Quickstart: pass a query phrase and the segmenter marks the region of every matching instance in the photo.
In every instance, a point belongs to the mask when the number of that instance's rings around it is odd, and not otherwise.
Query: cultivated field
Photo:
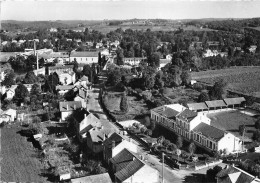
[[[36,155],[35,148],[33,147],[31,142],[27,141],[27,138],[22,136],[17,132],[22,129],[19,127],[14,127],[10,128],[2,128],[0,134],[1,132],[1,160],[2,158],[1,165],[1,181],[8,182],[48,182],[44,177],[40,176],[41,172],[42,166],[39,160]]]
[[[230,132],[236,136],[240,136],[239,133],[239,126],[245,124],[246,128],[246,130],[245,137],[246,135],[245,141],[252,141],[250,140],[252,136],[254,131],[256,130],[254,126],[256,120],[257,119],[253,117],[243,113],[243,111],[235,110],[231,110],[233,111],[222,111],[224,112],[210,113],[206,115],[211,119],[211,125],[212,125],[220,129],[225,130]]]
[[[207,83],[212,84],[218,80],[223,79],[228,82],[228,89],[239,92],[256,96],[260,96],[260,67],[234,67],[229,69],[215,70],[205,71],[192,73],[192,79]]]

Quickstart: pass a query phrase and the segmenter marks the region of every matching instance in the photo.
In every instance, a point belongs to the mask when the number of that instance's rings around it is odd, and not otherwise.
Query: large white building
[[[98,53],[100,52],[78,52],[74,51],[72,52],[71,53],[70,58],[70,62],[73,62],[75,60],[79,63],[85,64],[89,64],[98,63]]]
[[[194,140],[195,143],[211,151],[215,151],[224,150],[224,149],[228,152],[238,151],[241,150],[241,143],[240,139],[232,134],[219,129],[214,127],[210,125],[210,119],[203,113],[198,113],[187,108],[179,104],[170,104],[172,105],[167,105],[155,108],[151,110],[151,118],[153,119],[160,125],[183,137],[188,140]]]

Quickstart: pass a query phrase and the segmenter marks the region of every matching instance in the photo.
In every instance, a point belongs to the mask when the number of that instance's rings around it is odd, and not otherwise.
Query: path
[[[100,106],[99,99],[99,90],[98,86],[94,86],[93,89],[94,90],[89,91],[89,97],[90,95],[89,101],[87,105],[87,109],[91,112],[99,116],[99,118],[104,120],[108,120],[107,116],[106,115],[103,111],[102,107]],[[162,164],[161,160],[154,155],[149,154],[149,151],[148,151],[138,142],[132,138],[131,137],[133,144],[134,142],[137,146],[138,144],[138,154],[146,155],[145,156],[146,162],[151,166],[158,170],[160,173],[160,180],[162,183],[162,176],[161,178],[162,172]],[[174,172],[171,168],[166,165],[164,165],[164,183],[178,183],[182,182],[181,178],[182,177],[178,176],[178,172]]]

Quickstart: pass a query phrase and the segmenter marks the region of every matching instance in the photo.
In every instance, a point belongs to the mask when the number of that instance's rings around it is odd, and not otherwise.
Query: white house
[[[18,85],[12,85],[11,87],[6,90],[6,99],[9,99],[10,100],[14,97],[15,93],[15,89],[16,89]]]
[[[56,88],[56,92],[57,90],[59,94],[62,95],[63,95],[70,90],[74,88],[74,86],[72,85],[57,85]]]
[[[78,52],[74,51],[72,52],[71,53],[70,58],[70,62],[73,62],[75,59],[78,63],[87,64],[98,63],[98,52]]]
[[[50,28],[50,32],[57,32],[58,31],[57,28]]]
[[[123,58],[123,60],[124,64],[136,66],[138,66],[142,60],[146,59],[142,57],[132,57],[130,58]]]
[[[86,108],[87,106],[87,101],[88,91],[86,90],[79,89],[77,92],[77,94],[75,98],[74,97],[74,101],[80,101],[82,105],[83,108]]]
[[[203,52],[203,57],[208,57],[217,56],[219,54],[217,50],[213,50],[213,51],[209,49],[208,48],[204,54]]]
[[[126,149],[130,150],[135,153],[137,153],[137,145],[133,143],[131,139],[117,133],[113,133],[112,135],[103,142],[103,157],[106,163],[109,163],[109,160],[113,157],[117,155],[119,153],[124,149]]]
[[[59,105],[60,110],[61,114],[61,119],[64,120],[71,114],[72,114],[73,111],[78,109],[81,108],[82,108],[81,102],[77,101],[67,101],[65,102],[60,102]]]
[[[1,111],[0,114],[0,123],[5,122],[13,122],[16,118],[16,112],[17,114],[16,110],[12,109],[9,109],[5,111]]]
[[[61,72],[57,71],[56,73],[58,74],[59,78],[59,82],[63,85],[65,85],[74,84],[76,80],[76,75],[73,71],[67,72]]]
[[[112,158],[110,159],[110,163],[112,167],[112,170],[114,174],[115,178],[115,182],[120,182],[127,183],[133,182],[151,183],[160,182],[159,174],[158,170],[151,167],[147,164],[144,162],[143,158],[126,149],[123,149],[122,151]]]

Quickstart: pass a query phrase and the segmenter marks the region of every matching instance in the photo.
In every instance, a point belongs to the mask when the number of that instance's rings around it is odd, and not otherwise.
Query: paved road
[[[93,87],[93,90],[89,91],[89,95],[90,97],[87,106],[87,108],[89,111],[98,115],[100,119],[107,120],[109,120],[108,119],[102,108],[99,103],[99,88],[97,87]],[[160,182],[162,182],[162,176],[161,178],[162,172],[162,163],[159,158],[158,158],[154,155],[149,154],[149,151],[148,151],[138,142],[134,140],[131,141],[137,145],[138,145],[138,154],[145,156],[145,158],[144,158],[148,164],[156,169],[160,172]],[[164,183],[178,183],[182,182],[181,178],[182,177],[178,176],[178,172],[174,172],[173,170],[166,165],[164,165]]]

